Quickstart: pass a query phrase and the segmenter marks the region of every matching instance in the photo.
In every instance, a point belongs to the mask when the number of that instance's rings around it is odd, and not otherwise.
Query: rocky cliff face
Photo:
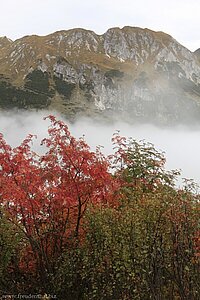
[[[79,115],[120,119],[132,121],[152,121],[166,124],[180,122],[190,122],[194,120],[200,120],[200,65],[198,52],[192,53],[167,34],[139,28],[125,27],[121,28],[112,28],[102,35],[98,35],[91,31],[80,29],[56,32],[47,36],[27,36],[13,42],[5,37],[0,39],[0,108],[5,109],[16,108],[40,109],[45,108],[56,109],[73,119]]]

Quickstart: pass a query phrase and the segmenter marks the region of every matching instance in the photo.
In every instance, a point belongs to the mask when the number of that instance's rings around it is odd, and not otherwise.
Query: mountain
[[[2,49],[6,46],[8,46],[11,42],[12,44],[12,40],[8,39],[5,35],[4,37],[0,37],[0,51],[2,51]]]
[[[194,52],[194,53],[200,63],[200,48],[198,49]]]
[[[152,121],[163,124],[170,124],[180,122],[200,121],[200,54],[198,50],[193,53],[184,47],[168,34],[140,28],[127,26],[123,28],[112,28],[102,35],[98,35],[92,31],[77,28],[65,31],[60,31],[44,36],[26,36],[15,41],[12,41],[5,37],[0,38],[0,109],[7,109],[15,108],[22,109],[39,109],[48,108],[57,110],[73,120],[80,116],[90,116],[94,118],[117,119],[124,119],[131,122],[138,121]]]

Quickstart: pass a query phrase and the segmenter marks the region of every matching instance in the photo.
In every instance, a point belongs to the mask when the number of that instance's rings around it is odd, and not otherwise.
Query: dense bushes
[[[30,148],[31,135],[17,149],[11,149],[1,137],[0,167],[0,197],[1,201],[0,236],[1,255],[0,260],[0,271],[4,280],[0,280],[0,290],[2,294],[35,293],[57,295],[57,299],[143,299],[200,299],[200,238],[199,223],[200,217],[199,196],[189,184],[179,190],[174,187],[175,172],[166,172],[164,168],[165,159],[162,153],[155,150],[153,145],[114,135],[113,140],[115,154],[106,158],[98,151],[93,153],[83,139],[75,140],[70,134],[66,125],[50,116],[49,137],[43,141],[47,148],[46,155],[37,156]]]
[[[70,255],[66,253],[58,274],[57,281],[60,285],[63,295],[69,295],[71,290],[76,291],[78,285],[82,294],[80,299],[180,299],[199,299],[200,291],[199,283],[200,273],[199,254],[196,247],[195,238],[199,224],[199,203],[195,196],[188,191],[177,191],[167,186],[161,186],[155,190],[146,193],[141,190],[132,190],[133,196],[123,201],[123,205],[117,209],[105,208],[91,208],[86,215],[86,236],[83,244],[79,248],[76,260],[71,261]],[[75,282],[69,275],[77,276]]]
[[[0,78],[0,105],[1,109],[6,109],[4,110],[16,108],[21,109],[25,109],[29,108],[40,109],[47,108],[50,104],[52,95],[52,91],[48,90],[50,91],[48,93],[34,90],[35,89],[25,89],[17,87],[13,85],[6,79]]]

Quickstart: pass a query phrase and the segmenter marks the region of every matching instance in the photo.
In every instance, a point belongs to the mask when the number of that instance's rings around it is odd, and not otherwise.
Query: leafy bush
[[[14,290],[15,286],[16,278],[13,277],[15,265],[19,259],[19,255],[18,255],[21,248],[22,237],[19,233],[15,225],[11,223],[8,219],[4,209],[2,208],[1,207],[0,214],[0,292],[9,293]]]
[[[164,155],[155,149],[153,145],[142,141],[138,142],[115,134],[113,138],[115,153],[109,157],[104,157],[99,150],[92,152],[84,140],[72,137],[66,125],[50,116],[49,136],[41,142],[47,146],[47,152],[41,156],[32,151],[30,145],[33,136],[27,137],[19,147],[12,149],[0,134],[0,187],[0,194],[2,214],[0,220],[0,245],[1,249],[0,266],[1,278],[0,287],[3,291],[19,293],[54,293],[61,299],[98,299],[138,300],[163,299],[199,300],[200,296],[200,232],[199,228],[200,212],[199,194],[194,191],[192,185],[187,185],[179,190],[173,185],[177,172],[166,172]]]

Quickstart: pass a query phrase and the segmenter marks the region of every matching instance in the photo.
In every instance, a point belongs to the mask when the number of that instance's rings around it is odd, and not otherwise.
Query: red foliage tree
[[[47,147],[47,152],[43,155],[39,155],[33,152],[30,146],[33,136],[29,135],[18,148],[12,149],[4,140],[2,134],[0,137],[0,195],[1,203],[7,210],[10,221],[16,225],[25,235],[27,243],[27,247],[25,248],[21,266],[37,271],[36,273],[40,275],[41,279],[46,280],[46,275],[53,270],[54,264],[59,256],[69,243],[75,237],[78,242],[81,232],[81,222],[88,203],[96,203],[105,205],[109,204],[116,205],[115,191],[118,186],[109,171],[109,161],[102,155],[100,151],[92,152],[86,142],[81,138],[77,140],[70,133],[66,124],[56,120],[54,116],[49,116],[51,123],[48,131],[49,137],[44,139],[41,143]],[[28,255],[28,262],[23,258]]]

